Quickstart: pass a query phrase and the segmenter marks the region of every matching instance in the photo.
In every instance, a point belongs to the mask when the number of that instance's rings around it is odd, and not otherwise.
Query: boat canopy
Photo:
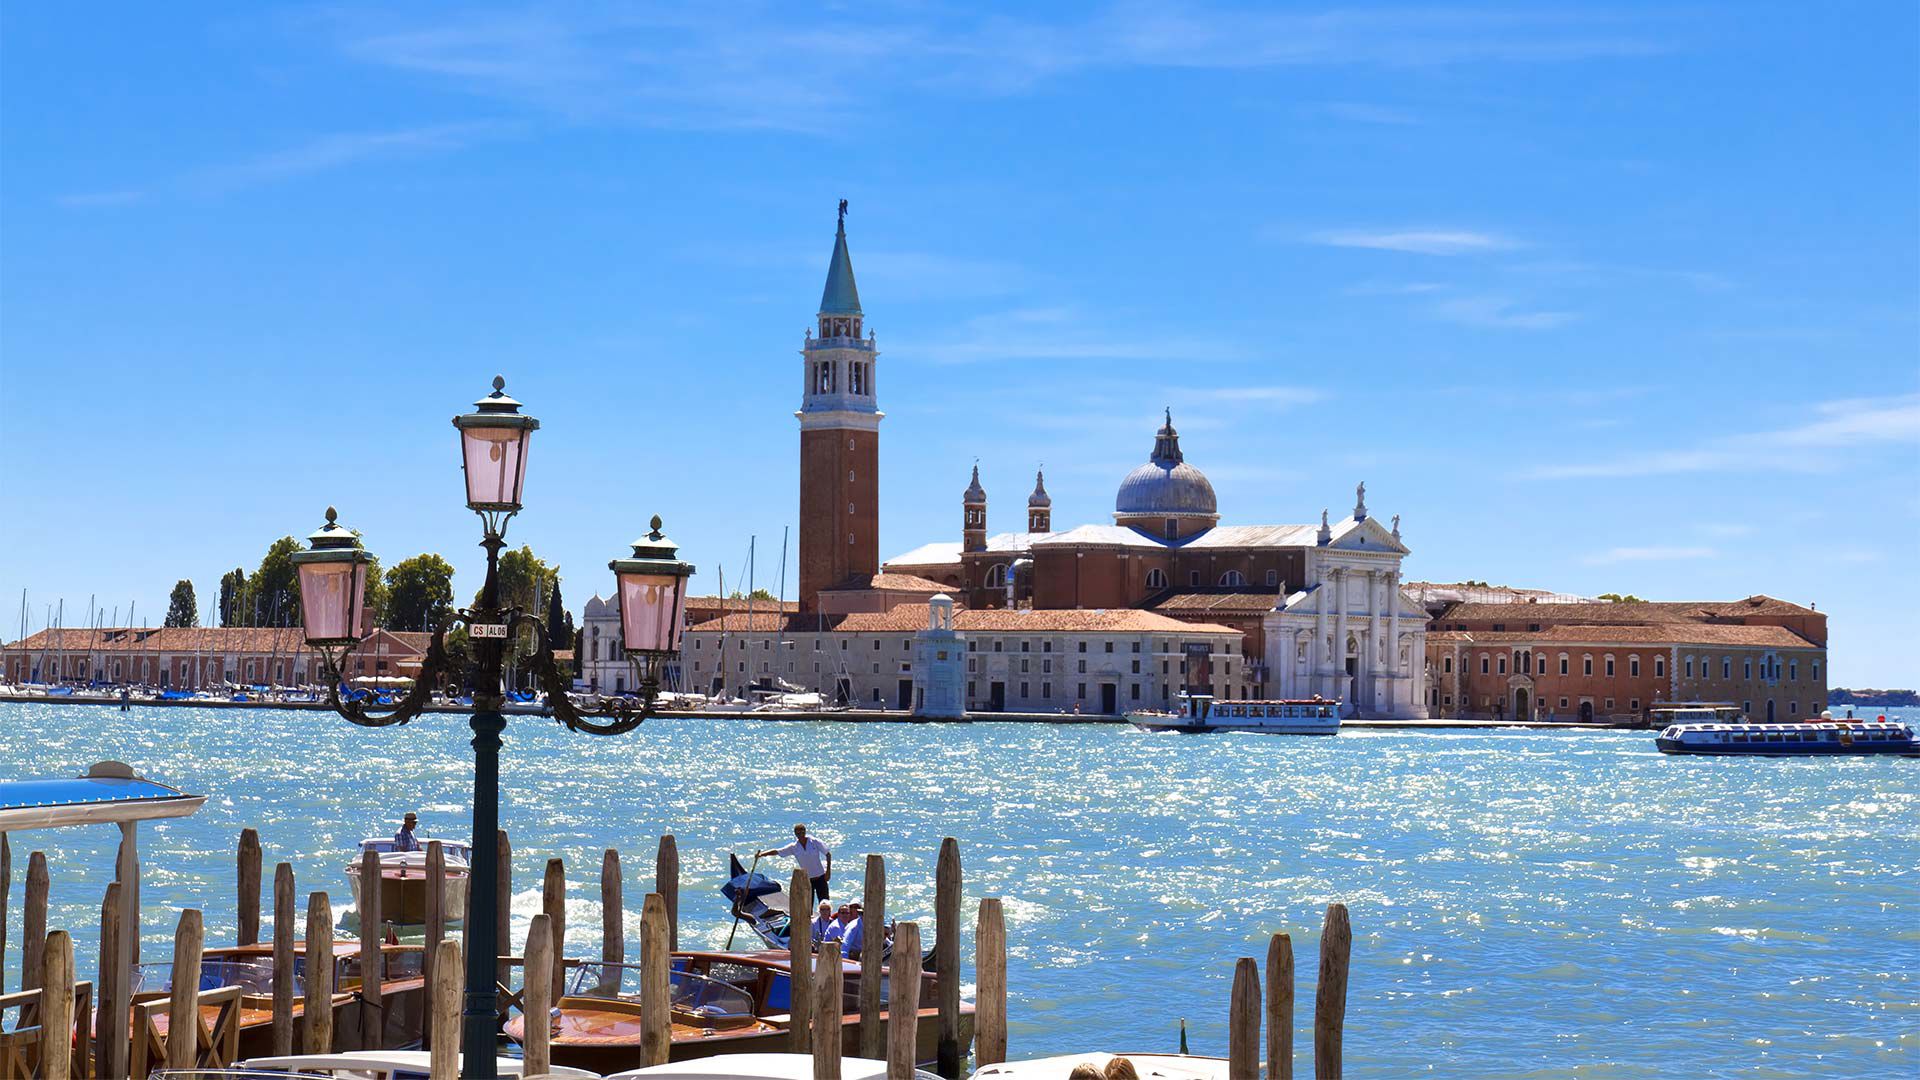
[[[20,780],[0,782],[0,831],[88,824],[137,822],[144,820],[191,816],[205,803],[206,795],[192,795],[162,783],[136,776],[130,766],[116,761],[104,761],[95,764],[81,777],[73,778]]]

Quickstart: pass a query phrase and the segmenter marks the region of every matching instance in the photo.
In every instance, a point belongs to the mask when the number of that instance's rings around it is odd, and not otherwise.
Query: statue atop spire
[[[1163,468],[1168,468],[1183,461],[1183,455],[1178,443],[1178,435],[1171,422],[1170,406],[1165,410],[1165,424],[1157,433],[1155,444],[1150,460]]]
[[[1363,521],[1367,519],[1368,513],[1365,502],[1365,485],[1362,481],[1356,488],[1356,504],[1353,514],[1354,521]]]
[[[844,219],[848,210],[848,200],[844,198],[839,200],[838,209],[838,229],[844,231]]]
[[[1329,510],[1323,508],[1321,521],[1317,536],[1317,544],[1321,546],[1328,545],[1331,541],[1331,533],[1329,521]]]
[[[847,334],[832,334],[823,329],[822,336],[859,336],[858,318],[862,313],[844,229],[847,201],[843,199],[839,201],[836,237],[819,312],[821,316],[854,317],[855,323]]]

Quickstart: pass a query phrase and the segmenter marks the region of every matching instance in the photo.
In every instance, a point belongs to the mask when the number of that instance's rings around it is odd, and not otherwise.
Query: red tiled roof
[[[279,654],[288,655],[306,650],[303,630],[296,627],[192,627],[184,628],[69,628],[40,630],[24,640],[4,646],[9,651],[87,652],[116,653],[189,652]],[[382,650],[398,645],[412,652],[424,652],[432,635],[422,632],[377,630],[360,648]]]
[[[1430,631],[1427,636],[1428,644],[1488,645],[1493,644],[1580,644],[1715,645],[1811,649],[1819,646],[1783,627],[1670,621],[1649,625],[1556,625],[1533,632],[1505,631]]]
[[[1764,595],[1757,595],[1738,601],[1619,602],[1596,604],[1576,604],[1516,603],[1512,604],[1460,603],[1445,610],[1436,619],[1442,622],[1498,621],[1503,623],[1554,622],[1594,624],[1683,622],[1742,617],[1817,614],[1812,609]]]
[[[1173,594],[1152,605],[1154,611],[1213,612],[1244,614],[1257,614],[1272,610],[1280,601],[1279,593],[1272,591],[1253,592],[1249,591],[1217,592],[1192,592]]]
[[[885,572],[865,578],[851,577],[827,591],[846,591],[875,590],[929,593],[943,593],[953,587],[921,576],[906,573]]]
[[[749,607],[749,599],[742,597],[694,596],[687,598],[683,605],[686,610],[733,611],[746,611]],[[797,612],[799,607],[798,601],[779,601],[763,598],[755,598],[750,602],[754,611],[774,611]]]
[[[1216,624],[1186,622],[1141,609],[963,609],[955,611],[955,627],[957,631],[1058,633],[1131,632],[1166,633],[1219,633],[1240,636],[1240,630]],[[855,613],[847,616],[835,629],[851,632],[919,631],[928,625],[928,604],[901,604],[884,613]]]
[[[751,614],[743,613],[726,615],[699,623],[688,628],[688,633],[759,632],[772,632],[781,631],[798,622],[800,616],[776,612],[756,612]]]

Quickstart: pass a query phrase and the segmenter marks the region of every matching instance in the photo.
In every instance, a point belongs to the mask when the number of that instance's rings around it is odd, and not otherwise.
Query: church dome
[[[1196,519],[1190,523],[1203,528],[1212,526],[1218,519],[1216,496],[1210,482],[1200,470],[1184,462],[1169,412],[1165,426],[1159,430],[1150,461],[1133,470],[1123,479],[1116,497],[1115,519],[1118,524],[1150,524],[1157,530],[1167,518]],[[1137,523],[1129,518],[1144,519]]]

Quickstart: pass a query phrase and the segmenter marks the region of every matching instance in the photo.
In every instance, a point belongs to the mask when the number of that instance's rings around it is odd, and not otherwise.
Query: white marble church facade
[[[1331,527],[1323,517],[1318,544],[1307,552],[1305,586],[1284,598],[1263,620],[1268,694],[1280,698],[1326,697],[1343,701],[1343,715],[1366,718],[1419,719],[1427,718],[1425,652],[1427,613],[1401,592],[1401,563],[1410,551],[1401,541],[1397,516],[1389,529],[1367,514],[1362,487],[1352,518]]]

